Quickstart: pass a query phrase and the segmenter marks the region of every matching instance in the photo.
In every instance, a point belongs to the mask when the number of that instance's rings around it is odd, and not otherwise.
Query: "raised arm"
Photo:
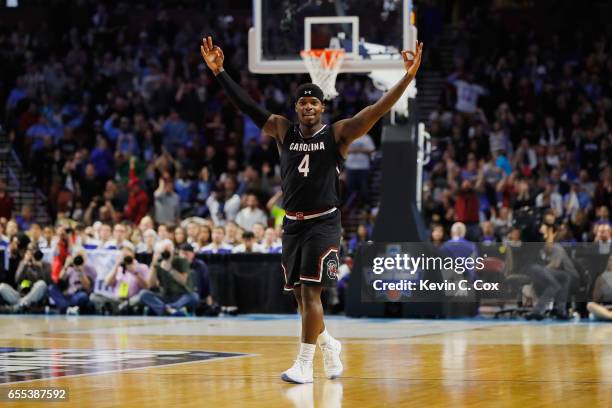
[[[224,56],[223,52],[219,46],[213,45],[212,38],[209,36],[203,39],[200,48],[202,57],[232,101],[236,104],[243,113],[252,119],[255,124],[262,129],[263,133],[275,139],[277,143],[282,144],[284,136],[291,123],[288,119],[282,116],[272,114],[268,111],[257,104],[227,73],[223,68]]]
[[[348,150],[348,146],[355,140],[369,131],[378,120],[387,113],[398,100],[416,75],[421,62],[423,43],[418,43],[416,49],[416,53],[409,51],[402,51],[402,54],[407,72],[403,78],[399,81],[374,104],[366,107],[353,117],[336,122],[333,126],[336,139],[339,143],[341,155],[346,156]],[[412,59],[407,58],[411,55]]]

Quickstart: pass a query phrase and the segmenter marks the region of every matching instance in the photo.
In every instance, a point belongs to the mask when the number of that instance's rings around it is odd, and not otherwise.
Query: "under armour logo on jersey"
[[[308,90],[304,91],[304,95],[305,94],[311,95],[312,93],[312,91],[311,90]]]

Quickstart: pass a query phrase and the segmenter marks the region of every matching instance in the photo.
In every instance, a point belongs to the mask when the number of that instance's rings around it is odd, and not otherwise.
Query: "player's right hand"
[[[209,36],[203,39],[200,48],[201,54],[208,67],[212,70],[215,75],[222,71],[223,67],[224,56],[223,52],[220,47],[213,45],[212,38],[213,37]]]

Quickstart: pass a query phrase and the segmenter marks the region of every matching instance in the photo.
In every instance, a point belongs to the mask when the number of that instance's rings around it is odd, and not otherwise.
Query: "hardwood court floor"
[[[321,355],[317,350],[314,385],[292,385],[281,382],[279,374],[291,364],[297,349],[298,320],[293,316],[269,316],[257,315],[232,318],[134,318],[39,316],[0,316],[0,378],[4,378],[0,391],[18,388],[69,387],[69,402],[50,406],[101,407],[341,407],[612,407],[612,324],[580,323],[526,323],[515,321],[452,320],[388,320],[332,318],[328,320],[328,330],[343,341],[343,358],[346,370],[341,380],[329,381],[323,377]],[[236,353],[241,355],[204,361],[155,366],[156,357],[137,360],[138,353],[156,353],[162,350],[178,352],[183,350]],[[28,377],[23,368],[36,369],[36,363],[15,362],[21,348],[27,359],[31,350],[42,349],[42,353],[73,353],[71,357],[56,355],[42,359],[43,370]],[[44,379],[7,383],[9,371],[26,379],[43,375]],[[104,358],[127,349],[117,366],[105,362]],[[71,376],[70,364],[77,364],[76,370],[112,371]],[[0,406],[48,406],[43,403],[9,403],[4,400]],[[134,368],[133,361],[144,361],[151,367]],[[65,377],[48,378],[55,375],[69,375]]]

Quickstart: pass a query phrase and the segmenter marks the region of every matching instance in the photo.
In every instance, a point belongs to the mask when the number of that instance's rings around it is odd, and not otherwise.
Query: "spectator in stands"
[[[481,225],[481,233],[479,241],[488,244],[494,243],[499,241],[498,237],[495,234],[493,223],[490,221],[484,221]]]
[[[442,245],[444,243],[445,239],[445,234],[444,227],[440,224],[434,224],[431,228],[431,241],[434,246],[438,247]]]
[[[264,235],[264,239],[261,245],[261,252],[266,253],[282,253],[282,246],[281,242],[278,238],[276,232],[277,231],[273,228],[270,227],[265,229]]]
[[[198,236],[198,249],[199,247],[198,253],[203,248],[208,245],[212,242],[212,230],[209,226],[205,225],[203,225]]]
[[[266,227],[261,223],[257,222],[253,224],[252,231],[254,234],[256,243],[260,243],[263,241]]]
[[[368,185],[370,166],[370,159],[372,154],[375,150],[375,145],[370,135],[366,134],[354,141],[349,147],[345,164],[347,179],[347,193],[349,196],[353,193],[357,193],[357,197],[362,200],[366,198],[368,193]]]
[[[470,239],[474,237],[476,233],[475,228],[478,228],[480,203],[477,193],[472,182],[468,180],[464,180],[462,183],[461,189],[458,193],[455,203],[455,221],[464,224],[468,229]]]
[[[593,242],[597,244],[598,248],[598,253],[603,254],[612,254],[612,238],[611,227],[610,223],[604,222],[596,224],[594,234],[595,236]]]
[[[240,244],[240,228],[236,222],[232,221],[228,221],[225,225],[225,237],[224,242],[230,246],[234,246]]]
[[[228,245],[225,241],[225,232],[224,228],[220,226],[217,226],[212,229],[211,243],[205,246],[200,249],[200,253],[205,254],[227,254],[232,252],[232,246]]]
[[[183,308],[195,308],[199,303],[200,299],[198,294],[194,288],[193,275],[189,263],[185,258],[178,256],[174,253],[174,244],[169,240],[164,240],[155,253],[151,264],[149,278],[147,284],[149,288],[159,287],[160,291],[159,293],[146,289],[139,294],[140,302],[148,307],[155,315],[166,315],[185,316],[186,314]]]
[[[134,224],[138,224],[144,216],[145,217],[149,211],[149,198],[145,191],[141,188],[139,179],[135,176],[135,158],[130,159],[129,180],[128,186],[129,194],[127,203],[124,209],[124,213],[125,217]]]
[[[29,229],[31,224],[33,221],[33,214],[32,207],[27,204],[22,206],[21,213],[14,218],[18,225],[20,230],[25,231]]]
[[[36,243],[32,242],[29,245],[23,259],[18,266],[14,279],[15,283],[15,288],[5,283],[0,283],[0,298],[9,305],[1,310],[6,312],[17,313],[27,312],[31,306],[36,304],[46,299],[48,285],[51,283],[51,265],[47,262],[43,260],[43,254],[38,247]]]
[[[355,253],[359,245],[359,244],[367,242],[369,239],[369,234],[367,228],[365,224],[362,223],[357,226],[357,231],[351,239],[348,244],[348,250],[350,254]]]
[[[114,225],[113,232],[113,238],[105,245],[105,249],[122,249],[123,247],[127,247],[134,250],[134,246],[128,239],[128,228],[126,224],[119,223]]]
[[[223,225],[228,221],[234,221],[240,209],[240,197],[236,192],[236,183],[233,177],[228,177],[217,190],[210,195],[206,202],[210,215],[215,225]]]
[[[236,217],[236,223],[242,228],[247,231],[252,231],[253,227],[255,223],[267,224],[267,217],[265,213],[258,207],[259,205],[258,200],[255,194],[249,193],[246,197],[246,205],[243,209],[239,211]]]
[[[166,174],[160,178],[158,187],[154,194],[155,200],[155,220],[157,223],[174,224],[179,224],[180,212],[180,199],[174,190],[174,186],[171,178],[169,174]]]
[[[114,266],[105,278],[104,283],[112,292],[112,296],[100,293],[91,293],[90,300],[98,313],[103,313],[108,310],[112,314],[120,313],[120,309],[125,309],[128,305],[137,303],[134,298],[140,291],[148,288],[148,281],[149,269],[147,265],[140,263],[136,260],[134,250],[127,246],[123,246],[121,252],[118,256]]]
[[[0,179],[0,218],[11,219],[13,210],[14,204],[13,200],[7,191],[7,186],[4,180]]]
[[[554,210],[556,215],[560,216],[564,214],[563,207],[563,200],[560,194],[555,191],[555,187],[553,183],[549,182],[546,185],[545,190],[540,193],[536,196],[535,203],[536,208],[541,209],[550,209]]]
[[[243,242],[232,249],[232,253],[262,253],[263,251],[260,245],[255,241],[255,237],[252,231],[245,231],[242,236]]]
[[[148,255],[153,256],[155,245],[157,241],[157,234],[154,229],[149,229],[144,232],[143,237],[143,241],[138,244],[135,249],[137,254],[144,254]]]
[[[184,229],[181,227],[176,227],[174,230],[174,242],[176,247],[180,247],[181,246],[185,243],[187,242],[187,236]]]
[[[190,221],[187,225],[187,242],[191,245],[195,252],[198,252],[199,247],[198,238],[202,229],[199,223],[195,221]]]
[[[92,293],[97,274],[95,268],[87,260],[87,255],[85,250],[79,250],[72,256],[67,256],[59,275],[59,282],[49,286],[48,292],[57,309],[62,313],[73,314],[78,314],[89,307],[89,295]],[[61,288],[65,285],[65,289]]]

